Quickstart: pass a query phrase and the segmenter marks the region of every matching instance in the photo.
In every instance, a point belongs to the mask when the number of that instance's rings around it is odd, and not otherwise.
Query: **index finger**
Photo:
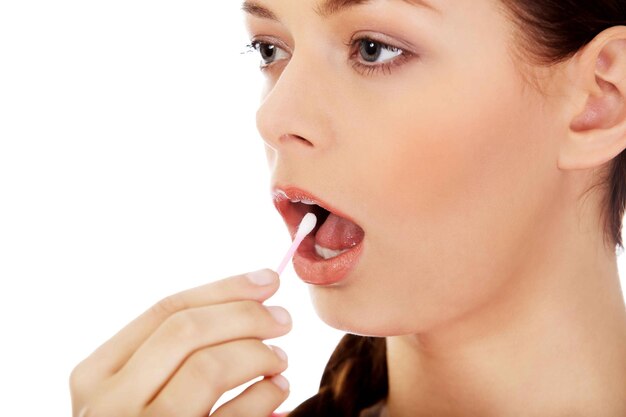
[[[170,295],[164,298],[152,306],[132,321],[99,347],[88,357],[79,364],[89,370],[90,377],[100,379],[110,376],[117,372],[140,346],[168,317],[177,312],[186,309],[243,300],[256,300],[262,302],[276,292],[280,284],[277,273],[269,269],[264,269],[255,272],[232,276]],[[265,279],[268,284],[255,284],[250,277]]]

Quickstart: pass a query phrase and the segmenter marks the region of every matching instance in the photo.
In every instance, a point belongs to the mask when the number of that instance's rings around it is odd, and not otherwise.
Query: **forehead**
[[[366,0],[319,0],[313,8],[317,15],[323,18],[328,18],[342,11],[362,5],[384,1],[390,3],[396,3],[401,2],[426,10],[436,13],[440,13],[440,10],[434,7],[431,0]],[[245,12],[256,17],[278,21],[278,18],[271,9],[263,5],[259,1],[253,0],[245,0],[241,7]]]

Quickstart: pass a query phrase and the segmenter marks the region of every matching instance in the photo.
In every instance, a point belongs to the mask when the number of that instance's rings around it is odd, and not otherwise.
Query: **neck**
[[[571,235],[557,243],[545,243],[536,245],[523,270],[517,272],[490,302],[424,333],[387,337],[389,383],[388,412],[391,417],[532,415],[611,416],[626,415],[626,400],[623,393],[626,382],[626,311],[620,285],[615,253],[604,248],[600,237],[582,239]]]

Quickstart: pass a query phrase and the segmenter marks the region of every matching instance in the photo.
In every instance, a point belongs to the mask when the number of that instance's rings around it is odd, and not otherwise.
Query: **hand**
[[[70,377],[73,417],[212,417],[247,416],[267,417],[288,397],[288,383],[281,374],[287,367],[286,355],[278,348],[272,349],[261,341],[285,335],[291,330],[291,319],[287,311],[280,307],[266,307],[261,303],[277,291],[279,284],[278,273],[265,268],[259,276],[270,280],[266,285],[253,284],[247,274],[230,277],[166,297],[139,316],[97,349],[73,369]],[[217,400],[226,392],[260,376],[267,377],[249,386],[239,395],[210,413]],[[281,382],[287,385],[285,389],[278,387]]]

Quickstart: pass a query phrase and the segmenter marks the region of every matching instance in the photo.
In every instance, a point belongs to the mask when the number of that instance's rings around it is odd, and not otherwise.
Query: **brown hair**
[[[561,62],[573,56],[598,34],[609,27],[626,24],[626,0],[500,0],[505,14],[514,24],[514,33],[517,40],[514,51],[530,63],[547,66]],[[303,403],[290,413],[288,417],[358,417],[361,410],[388,397],[388,383],[386,353],[386,339],[346,334],[341,340],[328,361],[322,376],[318,393]],[[605,242],[622,249],[621,229],[626,199],[626,154],[623,152],[606,165],[600,185],[606,189],[603,211]]]

